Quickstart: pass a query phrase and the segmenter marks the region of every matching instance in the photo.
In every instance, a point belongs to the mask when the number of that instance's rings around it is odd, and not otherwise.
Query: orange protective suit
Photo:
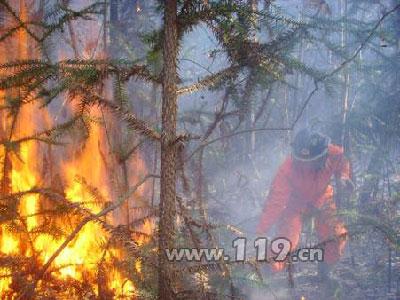
[[[299,238],[302,228],[302,216],[313,211],[317,211],[315,223],[316,230],[320,241],[327,241],[324,254],[324,261],[329,264],[333,264],[337,262],[345,245],[345,240],[344,236],[347,231],[342,221],[335,216],[336,206],[333,197],[333,187],[329,184],[333,174],[338,181],[341,178],[349,180],[349,164],[342,152],[342,148],[336,145],[330,144],[328,150],[326,165],[319,170],[314,170],[307,165],[307,163],[295,161],[292,157],[288,157],[278,170],[273,181],[268,198],[266,202],[256,230],[256,234],[261,234],[266,233],[274,224],[279,223],[278,236],[289,239],[291,243],[291,249],[293,250],[297,247]],[[276,262],[272,264],[272,270],[277,271],[282,270],[285,264]],[[340,238],[332,238],[336,236]]]

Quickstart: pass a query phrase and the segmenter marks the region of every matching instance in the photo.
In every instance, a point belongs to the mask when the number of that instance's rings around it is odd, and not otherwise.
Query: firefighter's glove
[[[352,181],[349,179],[342,177],[340,179],[340,183],[342,187],[344,192],[350,193],[354,191],[355,187]]]

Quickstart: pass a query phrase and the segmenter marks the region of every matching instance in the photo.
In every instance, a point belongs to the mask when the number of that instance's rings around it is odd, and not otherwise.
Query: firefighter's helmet
[[[328,146],[330,142],[330,138],[327,136],[315,131],[308,128],[304,128],[297,133],[292,144],[293,148],[293,155],[296,160],[303,161],[311,161],[316,160],[322,157],[326,154],[328,150]]]

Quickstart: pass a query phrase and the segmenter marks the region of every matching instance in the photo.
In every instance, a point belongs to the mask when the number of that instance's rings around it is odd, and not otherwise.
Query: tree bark
[[[176,135],[177,109],[177,47],[177,0],[165,0],[164,25],[163,48],[163,71],[162,94],[162,122],[161,145],[161,190],[159,212],[159,300],[174,300],[174,277],[172,263],[168,261],[165,250],[174,247],[175,231],[175,224],[174,226],[176,211],[175,205],[176,197],[176,172],[175,168],[176,156],[176,149],[175,145]]]

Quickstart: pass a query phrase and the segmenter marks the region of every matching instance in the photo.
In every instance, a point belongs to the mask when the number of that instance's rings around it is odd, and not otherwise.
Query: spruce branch
[[[342,62],[340,66],[328,74],[319,79],[323,80],[334,75],[339,72],[347,65],[355,59],[371,39],[384,20],[390,15],[400,8],[400,4],[398,4],[395,6],[390,10],[383,14],[376,24],[374,26],[370,31],[368,35],[361,44],[352,56]]]
[[[192,85],[185,87],[182,88],[177,91],[177,94],[191,93],[198,90],[202,88],[210,87],[225,81],[234,79],[237,77],[241,67],[233,65],[216,73],[212,75],[207,76],[196,83]]]
[[[6,139],[0,140],[0,144],[4,145],[7,149],[18,149],[19,145],[26,142],[33,141],[37,141],[53,145],[61,146],[66,144],[55,140],[66,133],[68,130],[72,129],[76,125],[76,121],[81,119],[83,115],[78,115],[63,123],[57,125],[52,128],[41,131],[28,136],[23,137],[16,139],[12,139],[10,140]]]
[[[4,7],[11,15],[17,22],[19,24],[17,25],[19,28],[23,28],[34,40],[40,44],[41,40],[36,34],[31,31],[27,25],[27,23],[21,20],[20,16],[16,13],[8,2],[7,0],[0,0],[0,5]]]
[[[40,43],[44,42],[47,38],[51,36],[54,32],[63,30],[65,24],[69,25],[71,21],[78,20],[76,19],[91,20],[90,15],[95,14],[102,14],[102,7],[107,4],[104,2],[96,2],[84,8],[79,11],[72,10],[66,6],[60,5],[60,7],[65,13],[58,19],[56,23],[50,24],[44,24],[45,29],[46,29],[38,41]]]
[[[111,112],[120,118],[124,122],[128,125],[129,128],[136,131],[153,140],[160,140],[160,134],[155,130],[148,127],[146,123],[142,120],[138,119],[136,115],[130,112],[126,109],[96,95],[88,95],[87,91],[81,90],[80,93],[86,97],[84,101],[86,105],[87,104],[98,105],[99,107],[103,107]]]

